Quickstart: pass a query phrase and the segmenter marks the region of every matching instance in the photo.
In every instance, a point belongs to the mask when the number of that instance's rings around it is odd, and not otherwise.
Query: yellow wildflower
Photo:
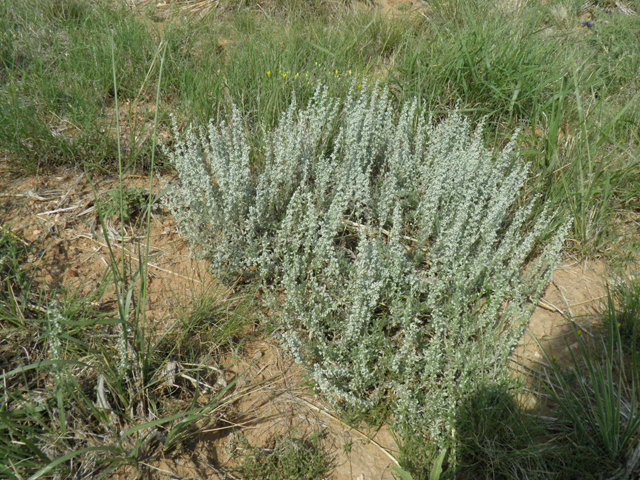
[[[271,71],[267,71],[266,74],[269,78],[271,75]]]
[[[362,84],[358,84],[357,87],[359,89],[363,88],[362,87]]]
[[[282,78],[285,79],[287,78],[287,73],[283,73],[285,74],[282,74]]]

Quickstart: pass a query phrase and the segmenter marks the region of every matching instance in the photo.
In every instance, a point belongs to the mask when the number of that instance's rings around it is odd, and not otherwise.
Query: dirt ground
[[[200,459],[186,458],[165,461],[159,468],[173,472],[180,478],[216,478],[215,471],[233,465],[237,453],[234,444],[240,431],[252,445],[265,445],[278,434],[304,435],[313,432],[325,432],[325,445],[333,454],[333,479],[374,479],[393,478],[390,473],[396,446],[389,429],[385,426],[377,431],[355,430],[337,419],[310,389],[302,368],[294,364],[271,339],[267,338],[247,344],[239,355],[229,354],[218,362],[223,366],[228,382],[238,375],[243,375],[242,385],[248,392],[235,403],[232,422],[236,427],[214,432],[206,432],[197,440]],[[13,177],[7,168],[0,167],[0,222],[20,237],[39,246],[28,261],[42,272],[36,280],[41,287],[55,289],[63,286],[74,289],[83,297],[93,292],[108,270],[110,256],[96,212],[95,198],[104,199],[118,184],[117,178],[92,179],[93,186],[84,173],[75,171],[61,172],[56,176]],[[149,297],[147,318],[159,333],[168,326],[193,295],[216,288],[221,296],[230,294],[206,273],[206,262],[195,258],[184,239],[178,233],[172,217],[165,212],[153,215],[150,230]],[[136,263],[140,242],[144,242],[144,228],[125,227],[125,241],[120,243],[120,226],[107,220],[112,248],[118,257],[123,251],[128,262]],[[125,186],[148,186],[148,178],[127,178]],[[155,190],[160,191],[161,183],[155,180]],[[113,297],[113,290],[106,293],[105,298]]]
[[[203,432],[197,440],[197,455],[164,461],[154,467],[173,474],[173,478],[233,478],[219,472],[230,466],[241,452],[237,440],[242,433],[252,445],[266,445],[278,434],[324,432],[325,445],[331,453],[334,467],[331,479],[365,480],[394,478],[391,470],[398,448],[388,427],[372,431],[365,428],[355,429],[340,421],[310,388],[302,368],[296,365],[271,338],[249,341],[238,354],[229,353],[220,361],[228,381],[242,374],[241,385],[247,391],[234,405],[228,426]],[[76,171],[61,172],[57,175],[14,177],[6,167],[0,166],[0,221],[14,232],[39,247],[30,260],[44,272],[38,280],[44,286],[55,288],[66,285],[88,296],[108,270],[109,254],[96,213],[94,197],[103,198],[119,184],[117,178],[92,179],[93,186],[84,173]],[[530,322],[529,328],[514,355],[514,363],[534,368],[545,362],[538,341],[559,359],[566,358],[570,349],[577,345],[572,322],[577,322],[588,335],[593,313],[603,298],[607,270],[602,262],[578,262],[567,259],[557,270]],[[153,214],[150,231],[151,251],[148,318],[159,332],[166,327],[194,293],[216,287],[222,296],[229,294],[206,273],[206,264],[195,257],[177,231],[172,217],[164,211]],[[143,239],[144,228],[125,227],[125,242],[119,242],[119,226],[109,221],[113,249],[127,256],[128,261],[137,262],[137,249]],[[126,186],[148,186],[148,178],[135,177],[126,179]],[[154,189],[159,192],[161,182],[156,179]],[[535,397],[525,400],[535,404]]]

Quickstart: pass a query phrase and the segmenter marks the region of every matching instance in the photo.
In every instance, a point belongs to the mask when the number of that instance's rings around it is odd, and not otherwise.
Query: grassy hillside
[[[441,478],[627,478],[637,471],[640,427],[637,336],[640,319],[637,281],[626,275],[637,267],[640,201],[640,7],[639,1],[422,1],[387,4],[296,0],[175,2],[161,7],[152,2],[61,0],[6,0],[0,4],[0,153],[4,170],[0,241],[0,474],[12,478],[78,478],[112,474],[160,475],[157,460],[186,454],[199,431],[219,424],[245,390],[208,367],[239,347],[248,335],[280,339],[289,324],[279,323],[278,301],[267,304],[267,289],[251,268],[230,280],[229,295],[206,293],[179,313],[167,312],[175,321],[159,335],[148,316],[153,263],[161,251],[153,248],[155,221],[164,216],[156,177],[176,178],[172,154],[188,127],[229,122],[236,107],[248,147],[248,173],[257,177],[270,163],[268,137],[292,102],[305,107],[321,85],[336,103],[376,87],[388,94],[390,113],[413,101],[437,123],[456,110],[474,125],[483,124],[482,145],[498,153],[513,139],[514,156],[528,164],[529,173],[512,207],[533,206],[525,227],[530,229],[546,208],[555,215],[539,241],[542,245],[562,223],[572,223],[563,250],[565,258],[600,260],[632,279],[613,285],[595,318],[600,326],[587,334],[570,313],[572,355],[559,364],[551,353],[531,379],[544,411],[527,411],[517,400],[519,391],[488,387],[457,407],[455,431],[448,447],[435,451],[426,432],[398,428],[397,476],[437,479],[438,463],[445,465]],[[63,281],[49,283],[39,255],[64,228],[35,235],[23,225],[14,200],[28,195],[36,205],[45,194],[9,188],[27,179],[56,177],[64,172],[85,176],[90,215],[68,206],[78,182],[56,194],[49,211],[73,209],[74,228],[101,243],[106,264],[102,278],[81,294]],[[249,478],[313,478],[295,469],[299,456],[311,458],[308,468],[319,476],[331,474],[330,454],[315,433],[310,439],[278,437],[271,454],[247,443],[244,458],[229,474]],[[374,408],[337,407],[333,414],[344,423],[391,424],[396,395],[389,390]],[[346,113],[342,112],[326,137],[327,152]],[[397,330],[384,324],[386,348],[393,344]],[[345,250],[356,256],[359,250],[347,241]],[[371,311],[385,320],[385,306]],[[105,195],[104,180],[114,181]]]

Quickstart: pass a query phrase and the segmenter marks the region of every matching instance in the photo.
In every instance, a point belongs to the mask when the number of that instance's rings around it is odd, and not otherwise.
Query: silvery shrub
[[[277,307],[283,344],[296,360],[308,368],[319,389],[337,406],[370,409],[389,396],[394,399],[394,423],[401,433],[421,435],[443,446],[454,432],[456,407],[483,384],[507,382],[509,357],[558,261],[568,225],[560,227],[538,198],[523,196],[528,167],[513,154],[513,141],[495,155],[483,146],[482,125],[474,129],[458,110],[436,123],[415,101],[396,107],[385,88],[354,89],[343,102],[329,97],[326,88],[319,88],[306,107],[299,107],[294,99],[274,130],[262,133],[260,149],[250,149],[242,116],[236,109],[228,122],[178,133],[175,147],[167,153],[180,178],[165,200],[183,233],[211,263],[217,272],[252,274]]]

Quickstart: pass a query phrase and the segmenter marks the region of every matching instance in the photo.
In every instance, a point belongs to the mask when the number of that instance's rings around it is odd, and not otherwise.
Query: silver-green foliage
[[[558,258],[567,227],[558,230],[530,261],[541,235],[549,229],[552,216],[546,212],[532,219],[535,197],[518,206],[528,168],[512,155],[512,144],[494,156],[482,144],[482,125],[474,130],[458,111],[436,125],[413,101],[396,112],[387,92],[377,88],[353,93],[341,104],[320,88],[304,110],[293,102],[276,129],[264,135],[264,169],[254,174],[251,170],[250,152],[240,114],[235,110],[230,123],[185,133],[169,156],[181,179],[167,200],[182,230],[221,270],[247,269],[258,273],[277,303],[284,328],[283,341],[295,358],[309,367],[319,388],[336,403],[369,409],[387,395],[395,395],[398,427],[415,429],[440,441],[452,432],[456,405],[482,382],[505,380],[509,355],[521,335],[530,314],[530,299],[540,295]]]

